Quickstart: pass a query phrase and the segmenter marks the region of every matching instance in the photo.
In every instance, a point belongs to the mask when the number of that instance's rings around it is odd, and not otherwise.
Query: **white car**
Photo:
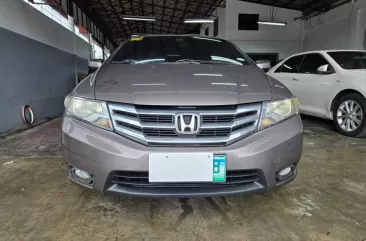
[[[283,83],[294,95],[298,97],[300,104],[300,112],[305,114],[333,120],[338,131],[346,136],[357,137],[366,136],[366,79],[366,51],[348,50],[333,50],[331,51],[315,51],[303,53],[291,56],[278,64],[269,71],[268,74]]]

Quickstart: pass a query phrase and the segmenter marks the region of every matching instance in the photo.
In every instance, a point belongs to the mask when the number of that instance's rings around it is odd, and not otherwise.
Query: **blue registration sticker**
[[[226,155],[214,155],[213,158],[213,182],[225,182],[226,180]]]

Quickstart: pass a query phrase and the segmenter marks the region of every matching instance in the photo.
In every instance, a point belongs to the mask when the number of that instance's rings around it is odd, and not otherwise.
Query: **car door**
[[[292,88],[293,79],[297,77],[304,55],[299,55],[291,57],[287,60],[281,65],[272,73],[270,75],[275,78],[283,84],[292,92],[293,92],[293,86]]]
[[[327,103],[330,98],[332,86],[335,81],[335,73],[334,69],[326,59],[319,53],[312,53],[306,55],[303,60],[297,77],[293,79],[292,84],[292,88],[293,94],[297,96],[299,100],[301,106],[300,110],[306,113],[318,116],[326,116],[329,103]],[[323,73],[318,72],[318,68],[325,65],[328,65],[328,71]]]

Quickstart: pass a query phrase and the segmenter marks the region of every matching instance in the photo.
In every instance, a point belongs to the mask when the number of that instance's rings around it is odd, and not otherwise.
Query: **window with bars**
[[[46,5],[47,2],[43,0],[38,0],[34,2],[39,3],[44,3],[42,4],[33,4],[27,0],[22,0],[25,2],[53,20],[66,28],[71,31],[72,31],[73,24],[69,19],[67,15],[68,14],[59,13],[61,12],[54,9],[54,8],[48,5]],[[64,4],[62,0],[60,4]]]
[[[85,35],[81,33],[78,26],[74,24],[72,20],[68,17],[66,9],[67,9],[67,0],[34,0],[35,3],[43,3],[41,4],[33,4],[27,0],[23,0],[23,1],[36,9],[41,12],[45,15],[61,25],[72,32],[75,25],[75,34],[84,40],[84,41],[89,42],[89,38]],[[99,42],[103,42],[104,35],[86,15],[86,14],[82,12],[80,8],[77,7],[75,3],[73,3],[74,20],[75,22],[79,24],[90,32]],[[48,5],[50,1],[56,2],[60,4],[60,8],[65,9],[65,13],[58,11],[52,6]],[[113,45],[109,43],[109,47]]]

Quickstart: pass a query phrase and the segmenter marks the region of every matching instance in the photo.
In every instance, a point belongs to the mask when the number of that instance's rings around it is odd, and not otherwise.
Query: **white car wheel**
[[[343,130],[348,132],[352,132],[359,128],[362,122],[363,118],[363,112],[361,106],[356,101],[352,100],[346,100],[340,105],[337,111],[337,121],[339,125]]]
[[[338,99],[335,105],[333,113],[333,120],[335,124],[337,131],[342,134],[351,137],[366,137],[366,118],[363,117],[366,112],[366,99],[361,95],[357,93],[351,93],[346,95],[345,95]]]

